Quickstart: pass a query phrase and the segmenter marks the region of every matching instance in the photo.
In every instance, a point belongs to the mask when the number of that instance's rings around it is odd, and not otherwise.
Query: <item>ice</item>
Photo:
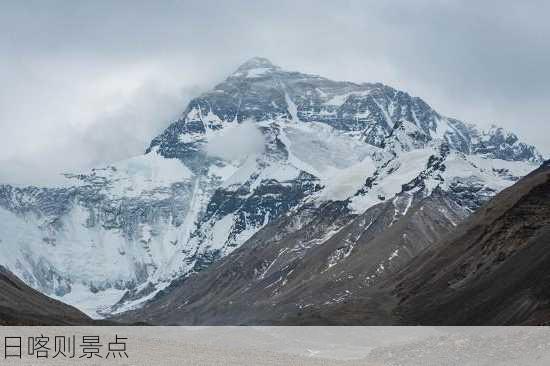
[[[89,287],[82,284],[78,284],[73,286],[70,293],[64,296],[51,295],[51,297],[71,305],[76,306],[80,310],[89,316],[95,319],[101,319],[105,317],[105,312],[109,309],[110,304],[114,304],[120,300],[126,291],[124,290],[110,289],[98,292],[91,292]]]
[[[285,100],[287,104],[289,112],[293,121],[298,122],[299,120],[298,115],[298,111],[297,107],[289,95],[288,92],[285,91]]]
[[[320,196],[320,199],[325,200],[344,200],[352,196],[364,185],[366,177],[371,176],[377,168],[371,158],[366,158],[362,161],[345,169],[332,168],[328,170],[322,180],[322,183],[325,187]]]
[[[175,183],[188,181],[193,177],[193,173],[180,161],[176,159],[167,159],[159,155],[156,151],[152,152],[115,163],[103,169],[95,170],[94,175],[107,178],[112,184],[109,193],[115,196],[137,197],[146,191],[151,191],[161,187],[169,187]]]
[[[359,195],[352,198],[351,206],[354,211],[360,213],[364,212],[365,210],[382,201],[377,197],[383,197],[386,199],[392,198],[397,194],[401,192],[403,184],[410,182],[414,178],[425,168],[430,156],[436,154],[436,150],[431,147],[405,152],[389,163],[386,171],[377,179],[377,185],[365,194]]]
[[[234,215],[230,214],[225,216],[216,222],[211,232],[210,243],[210,249],[221,249],[224,245],[227,240],[228,233],[230,232],[235,221]]]

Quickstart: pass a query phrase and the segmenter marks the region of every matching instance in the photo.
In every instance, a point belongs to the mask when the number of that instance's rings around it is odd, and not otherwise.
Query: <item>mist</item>
[[[358,1],[326,2],[312,1],[248,2],[184,1],[142,2],[138,1],[54,2],[27,1],[2,4],[0,15],[0,128],[0,182],[43,185],[57,182],[64,171],[75,172],[142,153],[153,138],[183,112],[189,99],[212,88],[251,56],[264,56],[283,68],[322,75],[334,79],[361,82],[382,82],[422,98],[442,114],[485,126],[495,123],[516,132],[522,140],[536,145],[547,157],[550,152],[550,141],[543,132],[548,125],[547,102],[550,98],[550,74],[547,69],[550,62],[550,25],[546,18],[550,10],[550,3],[541,0],[524,3],[509,1],[401,1]]]
[[[251,121],[244,121],[241,123],[234,123],[226,127],[219,133],[209,140],[204,149],[208,155],[228,161],[240,160],[252,155],[261,154],[265,148],[265,140],[264,136],[257,126]]]

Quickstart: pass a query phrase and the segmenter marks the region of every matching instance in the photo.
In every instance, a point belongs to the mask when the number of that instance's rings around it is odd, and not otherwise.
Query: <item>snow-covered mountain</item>
[[[495,127],[483,132],[473,125],[440,115],[421,99],[381,84],[333,81],[319,76],[287,71],[262,58],[252,58],[213,90],[192,100],[179,118],[153,140],[145,154],[81,174],[66,174],[67,185],[57,188],[0,186],[0,262],[31,286],[98,317],[138,307],[173,282],[203,269],[236,249],[267,225],[300,212],[306,207],[320,207],[328,202],[340,202],[342,215],[360,215],[380,203],[392,202],[397,220],[417,201],[440,191],[466,214],[473,211],[489,198],[535,168],[543,159],[534,147],[520,142],[514,134]]]

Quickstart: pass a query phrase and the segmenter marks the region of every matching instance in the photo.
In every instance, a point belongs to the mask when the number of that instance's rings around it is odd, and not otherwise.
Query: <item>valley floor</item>
[[[473,328],[441,327],[234,327],[135,327],[130,328],[112,327],[2,327],[0,331],[0,337],[17,335],[25,339],[38,336],[75,335],[76,339],[91,335],[99,337],[101,344],[109,342],[117,335],[127,338],[125,342],[128,358],[104,359],[80,359],[75,363],[84,365],[100,364],[163,365],[295,365],[360,365],[364,366],[387,365],[463,365],[467,364],[484,365],[547,365],[550,361],[550,329],[542,327],[535,328],[521,327],[506,328],[496,327]],[[75,364],[74,359],[54,358],[41,359],[39,365],[64,365]],[[36,356],[25,356],[17,360],[17,365],[37,365]]]

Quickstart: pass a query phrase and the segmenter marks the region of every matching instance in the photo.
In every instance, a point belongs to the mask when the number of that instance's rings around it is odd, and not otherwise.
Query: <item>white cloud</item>
[[[50,95],[54,101],[50,104],[40,95],[29,94],[14,101],[17,113],[8,114],[5,109],[0,113],[2,132],[0,136],[0,145],[4,147],[0,157],[0,183],[43,185],[61,184],[64,180],[61,173],[86,171],[92,167],[142,154],[154,136],[158,134],[181,113],[189,99],[189,95],[197,94],[195,89],[187,90],[172,88],[150,81],[143,81],[138,87],[113,93],[99,93],[92,98],[79,95],[70,96],[66,91],[52,91]],[[65,100],[66,106],[60,102]]]
[[[265,139],[262,133],[254,123],[249,121],[245,121],[241,123],[235,123],[230,126],[225,128],[212,137],[205,146],[205,150],[207,154],[213,157],[217,157],[227,161],[239,160],[255,154],[261,154],[265,148]]]
[[[0,182],[46,182],[64,171],[77,171],[97,162],[118,160],[142,152],[152,138],[169,123],[169,118],[184,110],[187,97],[198,95],[191,86],[200,85],[202,90],[209,90],[245,60],[254,56],[265,56],[284,68],[319,74],[333,79],[361,82],[383,82],[422,98],[443,114],[483,125],[501,124],[550,154],[550,141],[543,132],[549,124],[547,107],[550,96],[550,36],[550,24],[547,20],[550,2],[539,0],[528,2],[500,1],[496,7],[492,2],[480,1],[466,5],[459,1],[398,0],[390,2],[354,0],[344,2],[302,1],[255,2],[175,1],[158,4],[139,0],[110,2],[78,2],[61,0],[53,7],[45,2],[12,2],[3,5],[0,15]]]

